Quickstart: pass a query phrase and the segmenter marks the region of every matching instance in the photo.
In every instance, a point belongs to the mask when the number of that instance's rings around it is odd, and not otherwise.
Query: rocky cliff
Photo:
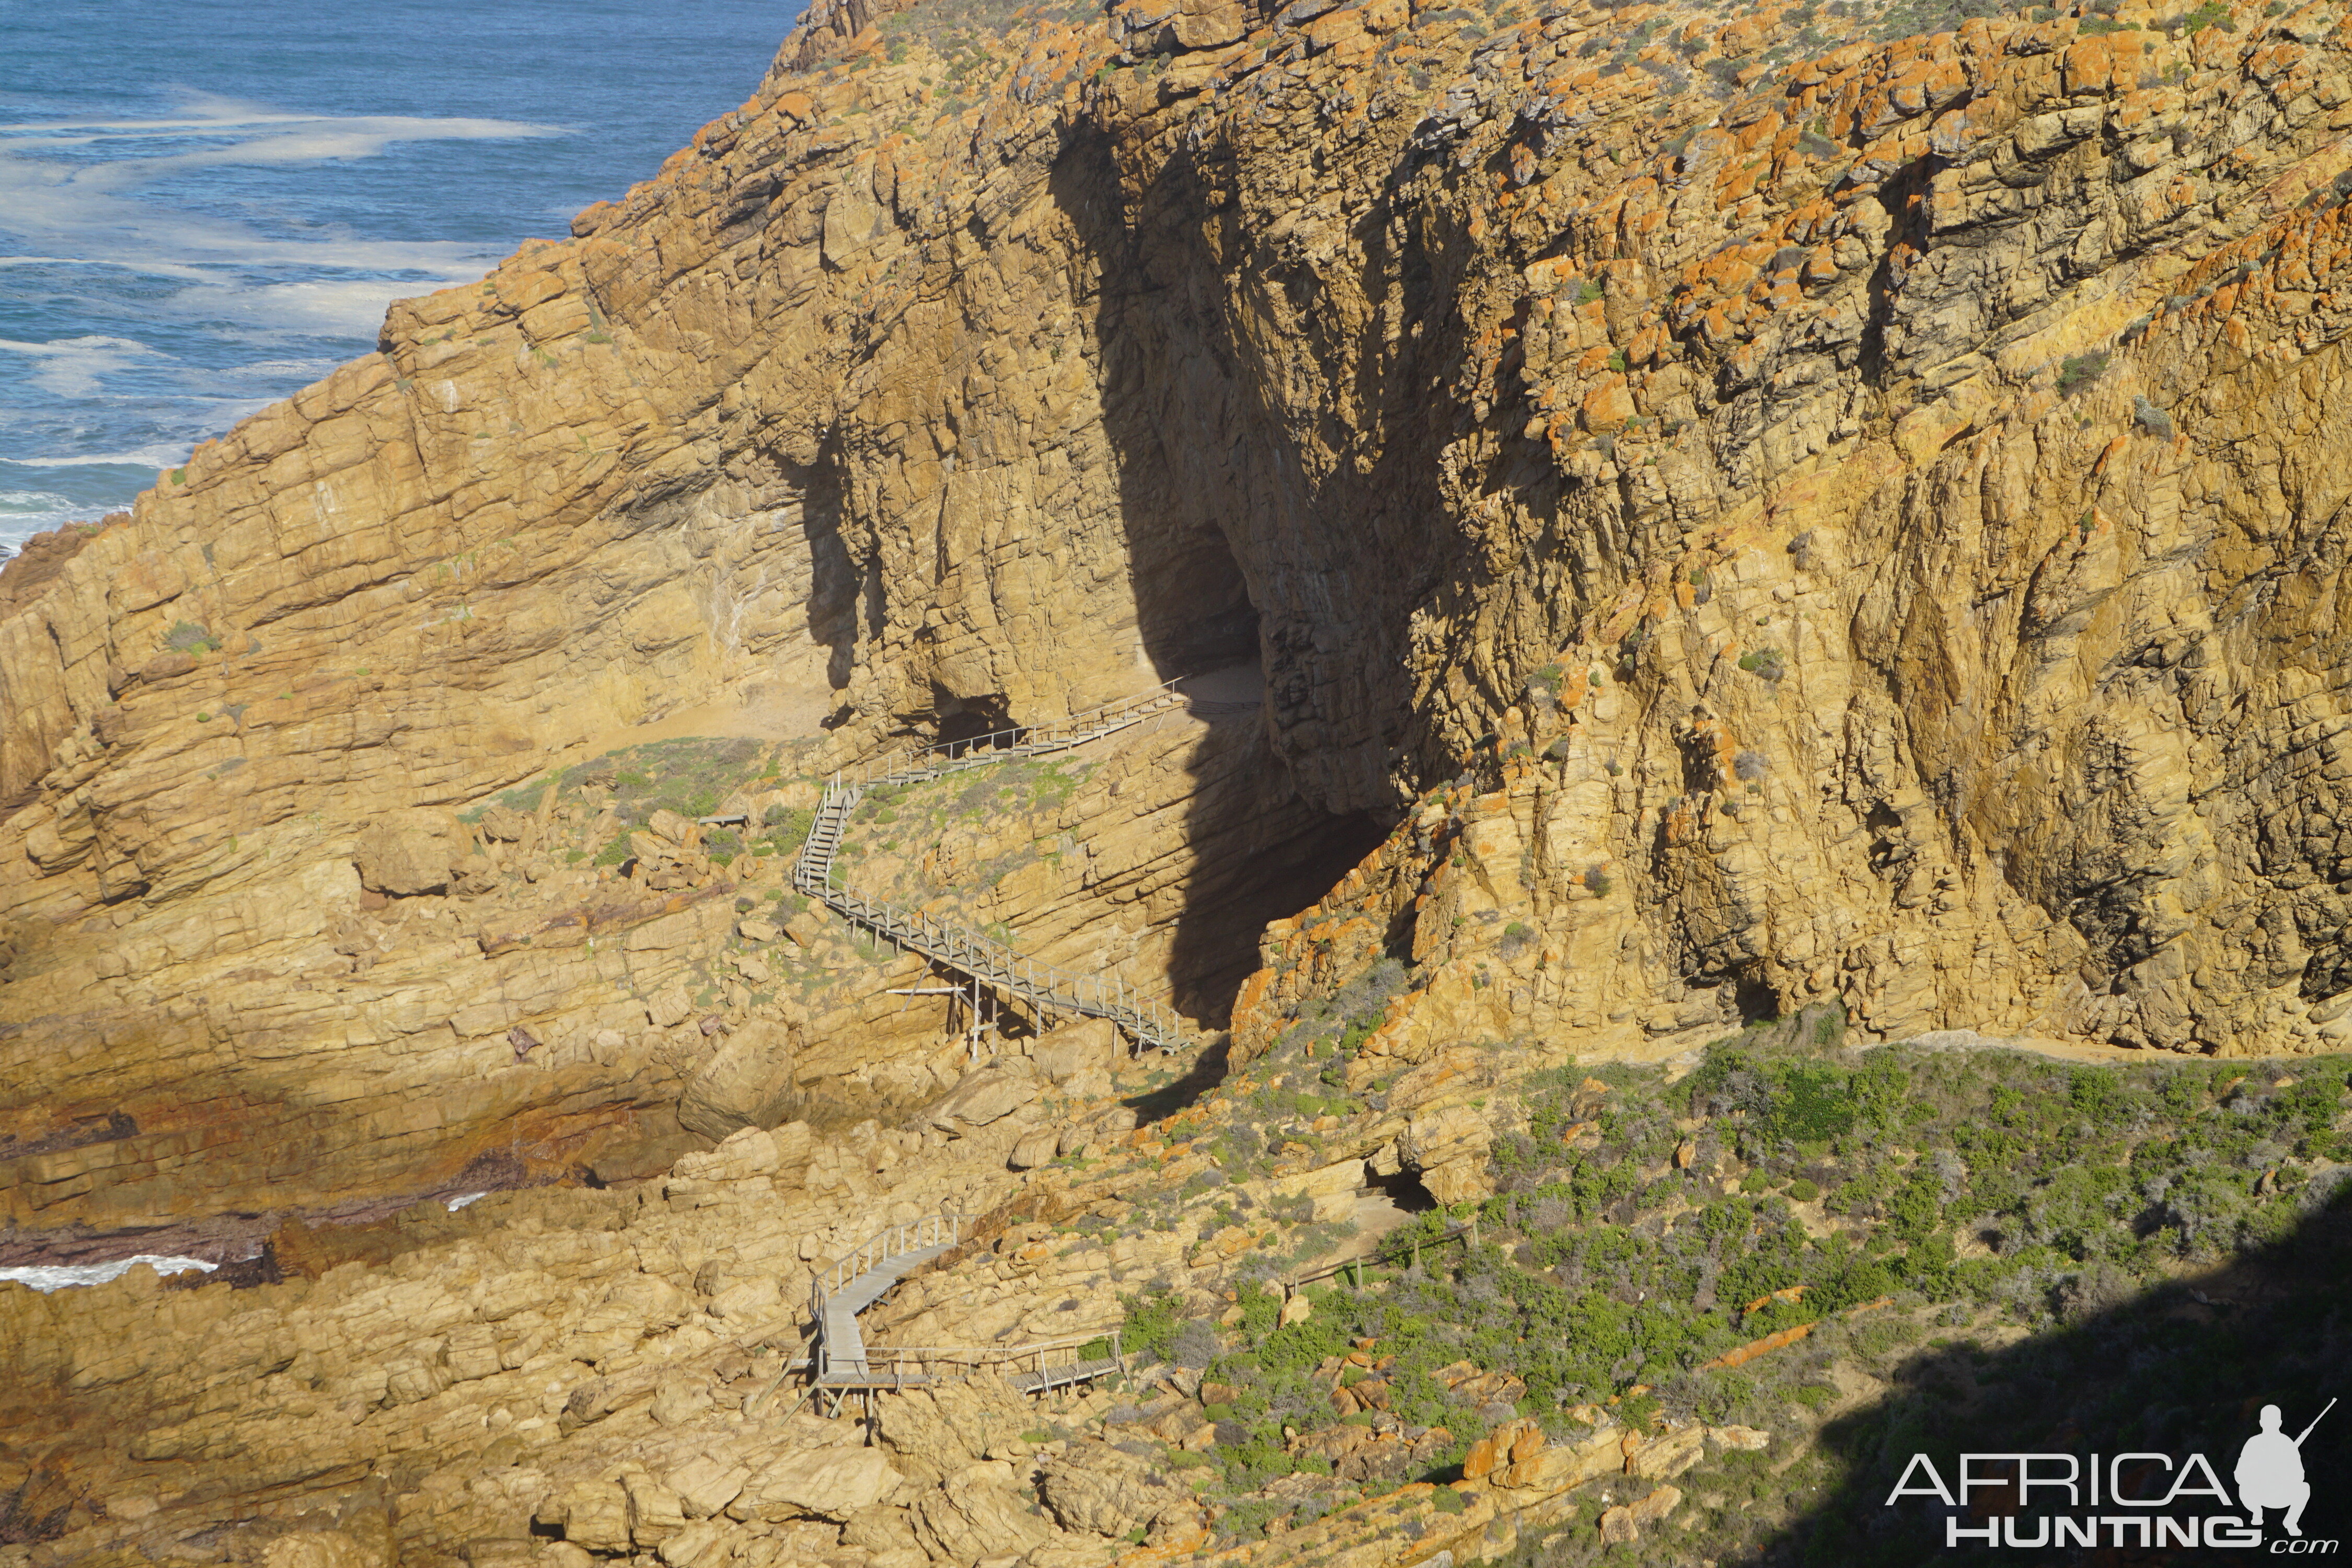
[[[482,1068],[443,1020],[494,982],[461,966],[421,1013],[325,985],[362,827],[391,812],[468,805],[665,712],[757,699],[789,733],[833,726],[819,768],[902,734],[969,733],[1262,652],[1267,744],[1306,809],[1402,825],[1367,872],[1358,946],[1411,945],[1434,994],[1482,992],[1487,1030],[1633,1038],[1840,997],[1873,1032],[1965,1026],[2210,1052],[2309,1048],[2342,1025],[2331,627],[2345,79],[2333,13],[1986,18],[1805,57],[1803,18],[1650,12],[1154,7],[992,23],[930,7],[814,18],[757,94],[644,184],[483,280],[394,308],[380,352],[210,444],[9,606],[5,637],[8,1074],[20,1145],[93,1116],[215,1105],[161,1162],[222,1146],[320,1062],[404,1052],[427,1080]],[[545,985],[521,1013],[561,1022]]]
[[[1384,973],[1334,1090],[1418,1085],[1429,1123],[1348,1133],[1449,1201],[1485,1191],[1481,1044],[1517,1062],[1669,1054],[1748,1020],[1843,1010],[1867,1040],[1950,1029],[2223,1056],[2314,1052],[2349,1032],[2340,619],[2352,63],[2332,7],[2111,5],[1992,16],[1766,5],[1736,19],[1682,6],[1118,4],[1014,11],[850,2],[813,11],[755,94],[642,184],[469,286],[395,305],[377,352],[202,447],[121,519],[45,543],[0,574],[0,1212],[23,1244],[237,1210],[254,1233],[432,1191],[632,1177],[797,1108],[826,1129],[971,1085],[935,1004],[891,998],[921,973],[783,903],[779,868],[824,773],[904,743],[1056,718],[1178,676],[1250,667],[1257,698],[1100,749],[1055,783],[970,808],[928,801],[923,842],[873,839],[871,872],[914,898],[1169,994],[1248,1062]],[[656,1214],[588,1320],[343,1294],[332,1272],[249,1345],[211,1290],[121,1305],[119,1328],[226,1336],[171,1392],[172,1432],[103,1465],[236,1465],[352,1507],[367,1440],[278,1454],[259,1434],[197,1437],[228,1389],[268,1379],[300,1420],[392,1421],[415,1454],[505,1426],[450,1387],[593,1363],[744,1357],[710,1237],[672,1246]],[[1041,1160],[1084,1150],[1100,1085],[975,1136],[857,1132],[838,1189],[772,1149],[722,1179],[831,1195],[759,1224],[743,1274],[866,1220],[875,1174],[922,1154],[922,1200],[998,1205]],[[513,1216],[590,1238],[489,1243],[415,1266],[436,1279],[603,1276],[636,1210],[551,1193]],[[163,1372],[25,1306],[7,1342],[89,1430]],[[673,1552],[671,1455],[640,1490],[582,1495],[576,1542]],[[986,1489],[858,1550],[947,1558],[1004,1526]],[[856,1515],[841,1485],[735,1510],[770,1525]],[[1111,1277],[1084,1268],[1087,1331],[1111,1318]],[[399,1353],[351,1348],[420,1312]],[[982,1434],[955,1464],[1030,1457]],[[691,819],[744,814],[724,846]],[[454,1553],[468,1522],[411,1543]]]

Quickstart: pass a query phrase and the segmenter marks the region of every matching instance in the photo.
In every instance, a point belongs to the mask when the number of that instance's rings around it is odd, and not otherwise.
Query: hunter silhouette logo
[[[2264,1549],[2267,1555],[2333,1555],[2338,1541],[2305,1539],[2301,1524],[2313,1490],[2304,1462],[2304,1444],[2338,1401],[2332,1399],[2298,1434],[2286,1434],[2281,1406],[2267,1404],[2259,1411],[2259,1430],[2243,1442],[2232,1474],[2236,1496],[2202,1452],[2181,1457],[2149,1451],[2078,1455],[2053,1452],[1972,1452],[1957,1455],[1958,1469],[1950,1483],[1926,1453],[1914,1453],[1884,1505],[1895,1508],[1906,1499],[1930,1499],[1941,1505],[1944,1547],[2013,1548]],[[2265,1541],[2265,1515],[2274,1510],[2283,1533]]]
[[[2326,1409],[2292,1439],[2282,1431],[2283,1414],[2277,1405],[2264,1405],[2260,1413],[2260,1431],[2244,1443],[2234,1471],[2242,1505],[2248,1510],[2250,1525],[2260,1530],[2264,1510],[2274,1508],[2284,1510],[2284,1527],[2290,1537],[2301,1537],[2300,1522],[2311,1491],[2302,1463],[2301,1445],[2337,1401],[2332,1398]]]

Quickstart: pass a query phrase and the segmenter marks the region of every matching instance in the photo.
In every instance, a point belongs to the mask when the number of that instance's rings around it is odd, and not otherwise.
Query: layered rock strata
[[[644,1048],[506,1091],[534,1006],[635,1006],[602,976],[447,940],[449,1043],[404,1000],[337,996],[339,924],[362,913],[361,835],[389,813],[465,805],[584,752],[605,726],[760,689],[840,719],[818,766],[905,730],[954,731],[1075,705],[1258,645],[1269,745],[1308,807],[1401,820],[1326,913],[1276,937],[1242,1020],[1245,1046],[1321,974],[1400,951],[1423,968],[1380,1043],[1411,1061],[1468,1035],[1572,1037],[1598,1048],[1837,997],[1874,1033],[1952,1024],[2208,1050],[2305,1048],[2343,1027],[2330,590],[2339,480],[2344,47],[2319,7],[2168,30],[2153,13],[1995,22],[1779,65],[1704,18],[1560,10],[1484,35],[1466,17],[1375,4],[1276,18],[1137,6],[980,40],[916,6],[827,53],[820,37],[651,182],[467,288],[399,307],[377,354],[237,428],[9,598],[5,637],[8,1051],[16,1187],[89,1219],[253,1182],[303,1196],[454,1175],[481,1152],[673,1101],[693,1068]],[[152,1142],[110,1166],[121,1114]]]
[[[803,1108],[838,1118],[925,1104],[962,1071],[968,1048],[947,1032],[946,977],[830,918],[788,888],[816,784],[784,771],[806,750],[742,741],[657,742],[563,773],[475,814],[394,813],[363,828],[303,904],[222,939],[188,913],[173,925],[185,950],[135,926],[44,950],[57,966],[12,984],[11,1000],[59,1009],[11,1036],[16,1124],[0,1146],[6,1217],[36,1237],[231,1209],[283,1215],[593,1174],[609,1182],[657,1170],[690,1143]],[[1363,844],[1307,808],[1265,764],[1265,733],[1244,708],[1214,719],[1171,714],[1036,768],[989,767],[868,809],[846,852],[876,891],[943,919],[1008,932],[1035,958],[1173,989],[1180,1002],[1212,1010],[1255,961],[1250,934],[1274,910],[1311,897]],[[742,778],[725,803],[755,826],[707,831],[676,812],[632,804],[629,784],[669,763],[686,778]],[[201,1011],[177,1025],[157,1005],[209,972]],[[56,1059],[53,1046],[95,1022],[109,1047]],[[1041,1026],[1013,1008],[989,1016],[992,1036]]]
[[[161,1282],[143,1266],[110,1285],[47,1296],[0,1284],[0,1563],[36,1568],[220,1552],[238,1560],[373,1568],[462,1562],[568,1568],[640,1559],[675,1568],[803,1564],[880,1568],[1019,1559],[1034,1568],[1104,1568],[1212,1547],[1271,1563],[1325,1550],[1370,1568],[1418,1537],[1492,1546],[1570,1527],[1586,1482],[1631,1475],[1668,1511],[1667,1483],[1711,1457],[1764,1445],[1763,1432],[1696,1424],[1630,1427],[1599,1405],[1580,1410],[1573,1440],[1510,1419],[1472,1447],[1459,1486],[1441,1489],[1407,1473],[1453,1438],[1387,1417],[1360,1378],[1369,1355],[1327,1368],[1335,1408],[1368,1413],[1303,1438],[1298,1452],[1325,1460],[1268,1495],[1332,1500],[1276,1537],[1219,1536],[1195,1482],[1139,1454],[1197,1451],[1215,1439],[1196,1370],[1135,1363],[1138,1384],[1024,1401],[993,1372],[877,1399],[869,1419],[822,1419],[802,1401],[809,1281],[879,1226],[948,1209],[966,1216],[967,1240],[867,1312],[869,1342],[1003,1350],[1108,1332],[1140,1286],[1170,1290],[1189,1313],[1234,1321],[1250,1253],[1334,1217],[1379,1215],[1376,1173],[1412,1170],[1445,1193],[1482,1193],[1496,1122],[1479,1108],[1538,1058],[1470,1052],[1396,1079],[1373,1110],[1296,1124],[1268,1173],[1228,1185],[1196,1182],[1253,1109],[1220,1096],[1140,1128],[1130,1102],[1150,1083],[1096,1020],[992,1058],[904,1127],[741,1129],[655,1179],[612,1191],[544,1188],[491,1194],[452,1213],[431,1202],[368,1226],[285,1225],[271,1237],[266,1283]],[[1448,1369],[1464,1419],[1512,1390],[1507,1371]],[[1139,1197],[1171,1209],[1165,1223],[1125,1223]],[[1217,1224],[1237,1194],[1251,1200],[1240,1224]]]
[[[1379,3],[1275,18],[1132,5],[989,37],[920,5],[831,45],[814,28],[754,97],[644,185],[468,287],[397,307],[382,351],[207,447],[10,607],[1,632],[10,1058],[20,1145],[124,1109],[68,1086],[78,1061],[150,1062],[159,1092],[212,1110],[173,1131],[184,1149],[233,1147],[287,1098],[278,1076],[406,1036],[405,1019],[320,992],[361,829],[388,812],[462,805],[575,756],[609,725],[749,694],[838,721],[819,766],[903,731],[952,733],[1061,710],[1258,646],[1273,753],[1310,808],[1409,819],[1376,866],[1367,928],[1482,995],[1492,1032],[1590,1031],[1596,1046],[1838,997],[1874,1033],[1956,1025],[2201,1050],[2305,1048],[2342,1026],[2329,599],[2338,489],[2343,45],[2320,7],[2167,30],[2153,13],[1999,22],[1782,63],[1702,16],[1556,10],[1511,26]],[[460,1040],[416,1065],[435,1079],[486,1070]],[[1541,973],[1478,987],[1479,963]]]

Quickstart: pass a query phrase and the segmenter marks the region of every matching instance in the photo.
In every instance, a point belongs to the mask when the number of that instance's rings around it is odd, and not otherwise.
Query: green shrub
[[[1832,1140],[1852,1130],[1858,1111],[1849,1075],[1827,1065],[1795,1063],[1780,1068],[1774,1074],[1775,1090],[1765,1125],[1769,1135],[1801,1144]]]
[[[1165,1362],[1172,1360],[1175,1338],[1183,1322],[1177,1300],[1163,1287],[1156,1290],[1149,1289],[1138,1296],[1123,1296],[1120,1300],[1129,1311],[1122,1330],[1122,1345],[1145,1362]]]
[[[1822,1191],[1818,1184],[1809,1179],[1798,1178],[1790,1183],[1786,1190],[1786,1195],[1793,1202],[1811,1202],[1819,1199]]]
[[[221,643],[203,625],[184,619],[174,623],[165,637],[164,646],[172,650],[194,654],[217,651]]]
[[[2093,384],[2108,366],[2111,357],[2108,352],[2098,352],[2067,358],[2063,361],[2056,389],[2062,396],[2071,396]]]

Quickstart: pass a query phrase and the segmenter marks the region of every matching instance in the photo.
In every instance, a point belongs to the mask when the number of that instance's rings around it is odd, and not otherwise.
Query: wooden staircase
[[[1171,1006],[1139,992],[1115,973],[1086,973],[1027,959],[1003,942],[922,912],[865,898],[836,882],[835,862],[851,813],[871,788],[916,784],[993,764],[1075,748],[1186,705],[1171,682],[1147,693],[1083,712],[1058,725],[1025,727],[922,749],[904,764],[870,769],[853,778],[837,773],[828,784],[792,875],[795,889],[898,946],[980,980],[1025,1005],[1041,1021],[1066,1015],[1108,1018],[1141,1048],[1172,1049],[1187,1042],[1181,1020]]]
[[[856,1315],[878,1300],[911,1273],[956,1247],[971,1222],[965,1216],[943,1213],[886,1227],[812,1279],[811,1302],[817,1331],[814,1354],[806,1364],[814,1376],[803,1398],[819,1397],[835,1415],[852,1394],[928,1386],[993,1370],[1021,1393],[1042,1393],[1105,1376],[1126,1375],[1119,1332],[1009,1346],[866,1346]],[[1108,1356],[1083,1354],[1098,1343],[1108,1344]]]

